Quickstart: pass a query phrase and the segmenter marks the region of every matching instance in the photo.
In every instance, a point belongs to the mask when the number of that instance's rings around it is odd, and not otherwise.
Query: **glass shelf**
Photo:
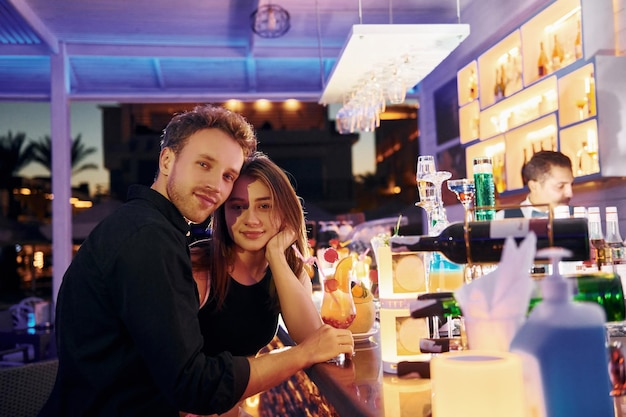
[[[546,79],[499,103],[498,103],[480,113],[480,138],[485,139],[500,134],[557,110],[558,106],[557,93],[557,79],[553,76]]]
[[[616,40],[613,20],[614,16],[610,0],[555,0],[456,73],[459,99],[460,144],[465,145],[467,172],[472,172],[471,162],[474,157],[490,155],[496,160],[500,153],[504,154],[504,164],[498,162],[498,169],[504,168],[504,173],[499,174],[498,192],[521,190],[524,186],[521,176],[522,165],[541,149],[560,150],[571,158],[576,177],[626,177],[626,165],[624,161],[626,137],[626,86],[623,79],[626,72],[626,56],[611,55],[608,51],[615,50]],[[539,52],[541,43],[549,61],[546,74],[540,76],[538,70]],[[478,97],[472,101],[469,86],[475,67],[478,72]],[[563,49],[556,65],[551,61],[555,36]],[[496,85],[503,72],[507,81],[502,97],[496,97]]]
[[[557,123],[555,114],[551,114],[547,116],[518,128],[507,133],[505,141],[506,145],[506,159],[505,163],[506,167],[507,190],[512,190],[519,189],[524,187],[521,174],[524,165],[532,156],[536,152],[543,150],[557,150],[558,145],[557,140],[558,134]]]
[[[579,177],[600,173],[599,148],[597,123],[595,119],[590,120],[562,130],[560,135],[561,151],[565,154],[570,157],[573,166],[574,176]]]
[[[459,109],[460,137],[461,144],[467,143],[479,138],[480,134],[480,114],[479,101],[475,100]]]
[[[521,27],[521,37],[524,48],[524,55],[523,74],[526,87],[541,78],[538,68],[541,44],[547,57],[547,71],[546,75],[554,72],[571,64],[583,56],[581,25],[581,6],[579,0],[558,0],[544,10]],[[558,46],[555,52],[555,39]],[[556,54],[558,58],[554,59]]]
[[[478,75],[478,69],[476,61],[474,60],[457,72],[458,102],[459,106],[464,106],[475,101],[479,98]]]
[[[516,30],[486,52],[478,58],[479,82],[479,90],[482,108],[485,108],[495,103],[501,99],[509,96],[522,89],[523,85],[522,78],[521,53],[521,40],[519,30]],[[502,94],[499,98],[496,94],[496,87],[498,84],[502,85]]]
[[[594,64],[590,63],[564,76],[558,80],[559,100],[559,126],[561,127],[570,125],[596,116],[596,99],[594,69]]]

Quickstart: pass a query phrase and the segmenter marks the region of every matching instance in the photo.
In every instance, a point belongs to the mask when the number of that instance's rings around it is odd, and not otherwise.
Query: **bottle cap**
[[[473,160],[473,165],[490,164],[492,164],[492,157],[482,156],[480,157],[475,157]]]
[[[553,215],[555,219],[564,218],[568,218],[570,217],[570,213],[569,206],[563,205],[558,206],[554,207],[553,211]]]
[[[581,206],[576,206],[578,207],[574,207],[573,217],[576,218],[586,218],[587,216],[587,211],[585,207]]]
[[[600,212],[599,207],[589,207],[588,212],[588,220],[591,222],[600,222]]]
[[[607,206],[605,210],[606,214],[606,221],[618,221],[618,219],[617,208],[614,206],[609,206],[608,208]]]
[[[489,174],[493,173],[493,166],[491,157],[477,157],[473,159],[473,174]]]

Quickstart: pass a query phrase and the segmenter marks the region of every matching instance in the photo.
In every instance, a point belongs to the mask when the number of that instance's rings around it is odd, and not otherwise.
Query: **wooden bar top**
[[[431,388],[430,380],[417,377],[398,377],[397,375],[384,373],[382,369],[381,352],[379,332],[365,341],[355,342],[355,356],[343,367],[330,363],[324,363],[315,365],[306,372],[322,393],[335,408],[341,416],[352,417],[356,416],[377,417],[431,417]]]

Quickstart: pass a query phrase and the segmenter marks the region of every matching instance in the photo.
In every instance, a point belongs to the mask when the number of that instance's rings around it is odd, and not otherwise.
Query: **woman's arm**
[[[295,346],[279,352],[262,355],[254,358],[249,358],[250,364],[250,378],[243,397],[245,398],[275,386],[297,372],[318,363],[324,362],[341,353],[353,354],[354,345],[351,332],[346,329],[336,329],[328,325],[322,325],[304,340]]]
[[[322,324],[321,318],[312,300],[312,287],[310,279],[303,269],[299,280],[289,266],[284,254],[286,249],[289,248],[295,238],[295,231],[282,230],[269,241],[266,248],[266,257],[270,266],[280,302],[282,316],[290,336],[296,343],[300,343],[319,328]]]

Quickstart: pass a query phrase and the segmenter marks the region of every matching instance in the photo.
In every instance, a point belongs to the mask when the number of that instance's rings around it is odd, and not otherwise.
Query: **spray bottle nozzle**
[[[537,251],[536,256],[538,258],[546,258],[550,260],[552,270],[551,274],[542,279],[542,294],[544,299],[561,300],[569,299],[571,291],[569,282],[561,277],[559,270],[559,264],[562,259],[566,257],[570,257],[572,254],[571,250],[559,247],[548,247]]]

